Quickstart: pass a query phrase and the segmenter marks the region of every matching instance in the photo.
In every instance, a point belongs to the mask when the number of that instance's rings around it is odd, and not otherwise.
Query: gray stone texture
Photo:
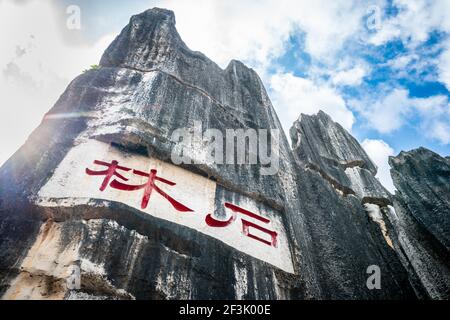
[[[392,197],[375,178],[376,168],[356,140],[322,111],[313,116],[302,116],[291,129],[292,149],[281,129],[281,125],[260,79],[254,71],[238,61],[231,61],[224,70],[199,52],[190,51],[175,30],[175,17],[171,11],[155,8],[132,17],[129,23],[103,54],[99,69],[88,71],[74,79],[29,139],[0,169],[0,294],[5,298],[118,299],[412,299],[423,297],[424,287],[421,277],[410,265],[408,252],[400,254],[400,245],[388,205],[392,203]],[[174,143],[169,139],[173,130],[183,127],[193,128],[195,121],[202,121],[204,129],[279,129],[280,170],[274,175],[261,175],[257,166],[209,164],[183,165],[186,169],[217,182],[216,200],[219,204],[232,197],[247,196],[279,214],[288,236],[295,272],[291,274],[241,252],[195,230],[145,214],[124,204],[90,199],[87,204],[43,209],[33,200],[69,150],[83,138],[96,139],[131,152],[150,156],[169,162]],[[54,248],[46,251],[50,259],[67,257],[72,247],[78,248],[80,259],[102,266],[102,270],[82,268],[81,290],[66,290],[57,267],[31,265],[25,270],[20,266],[38,247],[37,242]],[[381,269],[382,289],[368,290],[366,267],[376,264]],[[429,232],[443,246],[448,245],[448,231],[430,222]],[[374,205],[380,215],[377,220],[370,216],[366,205]],[[426,216],[417,211],[412,218],[428,221]],[[195,159],[201,146],[196,145],[189,154]],[[79,117],[63,117],[68,113],[78,113]]]

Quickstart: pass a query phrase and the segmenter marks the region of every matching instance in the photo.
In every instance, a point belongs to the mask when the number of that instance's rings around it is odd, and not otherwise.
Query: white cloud
[[[429,135],[440,141],[441,143],[445,144],[449,144],[450,142],[450,122],[440,121],[438,120],[432,123],[431,123],[429,127],[427,128],[431,131],[429,131]]]
[[[443,52],[440,57],[438,62],[439,78],[440,82],[444,83],[448,90],[450,91],[450,44]]]
[[[361,144],[364,149],[371,159],[378,166],[378,171],[376,176],[380,181],[384,187],[394,194],[395,189],[390,173],[390,167],[388,163],[388,157],[394,155],[394,151],[387,143],[382,140],[365,139]]]
[[[304,37],[304,50],[316,60],[325,62],[328,66],[340,58],[338,54],[347,39],[358,33],[364,26],[361,19],[366,13],[367,5],[357,1],[340,0],[331,2],[326,0],[308,1],[289,0],[273,1],[213,1],[207,0],[197,1],[195,5],[182,0],[174,0],[169,2],[161,1],[161,6],[174,10],[176,14],[177,28],[181,36],[190,48],[204,53],[223,68],[232,59],[239,59],[256,69],[266,84],[285,131],[288,131],[293,122],[301,113],[314,114],[321,108],[347,129],[351,129],[354,119],[343,98],[333,86],[321,83],[311,74],[309,79],[296,77],[288,73],[268,74],[267,67],[272,65],[273,60],[284,53],[290,35],[301,32]],[[369,69],[361,63],[352,66],[349,62],[345,67],[338,66],[336,73],[331,67],[327,71],[334,85],[359,85]]]
[[[410,97],[408,90],[401,88],[396,88],[391,91],[384,94],[381,91],[377,97],[381,97],[380,100],[363,99],[362,101],[349,101],[350,106],[359,112],[367,121],[368,126],[384,134],[391,133],[399,129],[413,117],[418,116],[419,122],[418,127],[423,135],[436,140],[443,144],[450,144],[450,104],[447,96],[441,95],[433,96],[425,98],[418,98]]]
[[[419,58],[421,58],[416,54],[407,54],[396,57],[388,62],[388,65],[392,68],[398,71],[401,71],[411,65],[411,63],[416,63]]]
[[[390,133],[398,129],[404,125],[407,117],[411,112],[413,106],[408,96],[409,92],[404,89],[394,89],[380,100],[374,101],[367,100],[356,103],[354,101],[350,101],[350,105],[362,114],[367,121],[368,125],[381,133]]]
[[[445,33],[443,40],[448,43],[450,31],[450,1],[420,0],[394,0],[393,5],[399,10],[397,14],[389,18],[384,17],[381,22],[380,29],[369,38],[369,42],[375,45],[383,45],[390,41],[397,39],[401,40],[406,47],[411,51],[415,51],[417,47],[429,39],[431,32],[438,31]],[[447,48],[443,53],[440,58],[432,61],[424,61],[413,54],[408,54],[399,58],[392,62],[392,66],[402,71],[402,77],[407,75],[404,70],[410,63],[410,67],[419,68],[424,67],[429,68],[431,64],[437,66],[439,73],[438,81],[444,83],[450,91],[450,48],[447,44]],[[433,46],[438,48],[442,45],[439,43]]]
[[[308,114],[315,114],[320,110],[322,110],[331,116],[333,120],[339,123],[345,128],[350,131],[354,122],[354,118],[352,112],[348,109],[344,100],[336,90],[326,84],[318,85],[312,81],[301,77],[297,77],[290,73],[279,73],[272,76],[270,80],[270,91],[271,98],[278,111],[278,115],[285,131],[287,134],[295,119],[297,119],[301,113]]]
[[[112,36],[105,37],[92,46],[81,46],[68,43],[61,28],[65,28],[65,22],[57,19],[54,8],[49,1],[33,1],[25,2],[19,5],[11,1],[1,1],[0,6],[0,39],[2,39],[2,49],[0,53],[0,83],[2,102],[0,109],[0,133],[2,149],[0,153],[0,164],[7,160],[25,141],[27,137],[40,122],[43,116],[53,105],[71,80],[89,66],[98,62],[103,51],[112,40]]]
[[[450,32],[450,1],[418,0],[394,0],[393,4],[399,11],[395,16],[388,18],[384,17],[381,22],[380,29],[368,40],[375,45],[381,45],[394,39],[399,39],[409,46],[413,47],[427,40],[431,31],[436,30],[440,30],[446,32]]]
[[[346,70],[339,71],[333,75],[332,74],[331,81],[332,83],[336,85],[344,85],[351,86],[360,85],[363,79],[368,73],[367,68],[361,65],[358,65],[354,67]]]
[[[438,141],[443,144],[450,144],[450,103],[447,97],[442,95],[432,96],[434,97],[412,99],[415,108],[419,114],[421,119],[420,129],[425,135]]]
[[[206,0],[196,1],[194,6],[191,2],[181,0],[156,2],[161,6],[175,11],[178,31],[189,47],[202,52],[225,68],[230,59],[238,59],[244,61],[262,73],[273,58],[281,55],[285,49],[285,44],[290,34],[300,31],[304,32],[305,38],[305,51],[317,59],[328,60],[340,50],[347,39],[358,32],[363,26],[361,19],[366,12],[367,5],[363,4],[359,1],[339,0],[335,1],[321,0],[312,1],[300,0],[284,0],[240,1],[236,0],[224,1],[214,1]]]

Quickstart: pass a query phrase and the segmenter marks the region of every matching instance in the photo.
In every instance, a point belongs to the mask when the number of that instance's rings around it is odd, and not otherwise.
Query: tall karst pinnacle
[[[201,53],[190,50],[176,32],[174,12],[155,8],[134,16],[105,52],[97,69],[87,71],[74,79],[26,142],[0,170],[0,294],[3,299],[363,299],[414,299],[426,295],[420,275],[410,268],[409,255],[403,254],[397,231],[390,217],[393,213],[392,197],[375,178],[376,168],[356,140],[323,112],[311,116],[303,115],[291,129],[292,144],[291,148],[260,78],[253,70],[233,59],[224,70]],[[260,166],[206,161],[205,142],[197,137],[209,130],[226,140],[228,130],[267,133],[278,158],[275,172],[266,175]],[[173,133],[182,128],[194,134],[192,141],[173,142]],[[369,271],[377,268],[381,275],[381,289],[368,285]],[[179,147],[192,163],[175,163],[172,156]],[[231,150],[242,147],[238,142]]]
[[[394,184],[397,190],[394,198],[395,214],[391,218],[397,232],[404,253],[410,263],[408,267],[412,273],[416,274],[425,290],[424,297],[436,299],[449,299],[450,293],[450,160],[424,148],[420,148],[407,152],[402,152],[397,156],[389,159]]]

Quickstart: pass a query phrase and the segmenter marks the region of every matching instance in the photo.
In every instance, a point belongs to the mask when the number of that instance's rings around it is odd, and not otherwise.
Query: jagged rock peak
[[[444,158],[442,157],[438,154],[424,147],[418,147],[420,148],[413,149],[409,151],[401,151],[398,155],[394,157],[394,156],[389,157],[389,161],[392,167],[396,167],[395,166],[400,163],[403,163],[409,159],[414,160],[414,158],[419,162],[421,162],[426,159],[434,159],[440,161],[444,160],[444,161],[449,159],[449,157]]]
[[[231,105],[230,96],[224,92],[237,92],[244,90],[253,94],[260,105],[268,106],[270,102],[261,80],[254,70],[235,60],[231,60],[226,69],[221,68],[201,52],[190,50],[181,38],[176,29],[174,13],[169,10],[154,8],[133,16],[121,32],[106,50],[101,59],[100,66],[107,67],[124,68],[144,72],[163,72],[182,82],[202,91],[206,94],[224,105]]]
[[[448,299],[450,295],[450,268],[449,264],[450,258],[450,161],[434,152],[422,147],[407,152],[403,151],[398,155],[389,159],[393,181],[397,190],[394,197],[394,202],[396,214],[394,221],[403,250],[426,292],[425,296],[435,299]]]
[[[394,184],[398,191],[398,195],[406,204],[412,215],[442,244],[450,251],[450,164],[448,160],[433,151],[422,147],[407,152],[403,151],[397,156],[389,158],[389,163],[391,167],[391,173]]]
[[[357,166],[367,169],[375,176],[377,168],[355,138],[349,133],[338,123],[333,121],[329,115],[321,110],[315,115],[309,115],[301,114],[299,118],[294,124],[290,131],[293,148],[298,150],[299,157],[304,161],[313,163],[317,161],[337,162],[347,167],[353,167]]]
[[[340,125],[332,120],[331,116],[320,110],[316,115],[308,115],[302,114],[294,124],[290,131],[294,153],[298,161],[307,168],[316,171],[336,189],[345,195],[351,194],[359,197],[362,203],[371,203],[384,207],[391,204],[390,194],[375,177],[377,169],[356,139]]]
[[[130,21],[116,38],[105,51],[100,62],[100,66],[111,67],[124,67],[135,68],[143,71],[147,71],[157,66],[160,67],[164,63],[174,62],[182,56],[187,56],[192,59],[201,60],[201,62],[209,64],[219,71],[227,73],[234,71],[236,68],[251,72],[256,74],[254,70],[248,67],[243,63],[237,60],[231,60],[224,71],[215,63],[199,51],[193,51],[189,49],[180,36],[176,28],[175,16],[172,10],[157,8],[153,8],[131,17]]]
[[[175,17],[173,12],[169,10],[157,8],[153,8],[136,15],[132,16],[128,24],[110,45],[102,56],[100,63],[101,66],[115,67],[120,66],[137,67],[137,63],[144,59],[148,61],[153,60],[150,53],[156,54],[155,50],[163,47],[167,50],[175,50],[176,48],[185,46],[175,27]],[[142,49],[146,49],[146,53],[142,54]]]

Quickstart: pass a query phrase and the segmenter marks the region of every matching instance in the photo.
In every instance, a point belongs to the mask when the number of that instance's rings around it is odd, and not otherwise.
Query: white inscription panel
[[[241,196],[239,203],[223,202],[225,217],[216,217],[214,213],[216,189],[216,183],[199,175],[194,174],[186,170],[153,158],[126,153],[105,143],[94,140],[89,140],[72,148],[56,169],[54,174],[38,193],[38,206],[54,206],[52,199],[69,198],[84,200],[92,198],[120,202],[158,218],[164,219],[191,228],[220,240],[236,249],[273,265],[287,272],[293,273],[292,261],[285,231],[278,215],[271,211],[259,212],[257,204],[252,199]]]

